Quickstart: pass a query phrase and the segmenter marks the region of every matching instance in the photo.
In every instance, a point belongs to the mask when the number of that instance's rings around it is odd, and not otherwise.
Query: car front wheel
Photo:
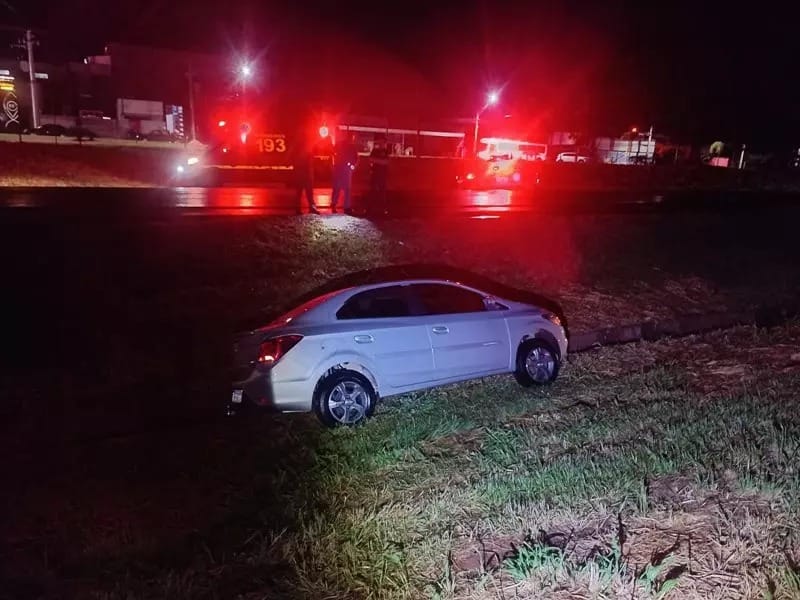
[[[523,342],[518,349],[515,377],[520,384],[526,387],[549,384],[557,378],[559,371],[559,363],[557,351],[544,340],[536,339],[530,339]]]
[[[334,427],[342,425],[351,426],[359,423],[373,414],[377,398],[377,394],[368,379],[359,373],[347,370],[337,370],[324,377],[318,384],[314,400],[314,410],[321,422],[328,427]]]

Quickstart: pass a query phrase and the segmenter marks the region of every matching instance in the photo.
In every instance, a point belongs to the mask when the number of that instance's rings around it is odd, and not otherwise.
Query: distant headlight
[[[183,173],[184,171],[184,166],[182,165],[177,165],[176,169],[178,173]]]
[[[558,326],[562,325],[561,319],[556,315],[551,313],[542,313],[542,317],[545,319]]]
[[[191,166],[197,164],[199,161],[199,159],[200,158],[192,156],[194,157],[189,157],[187,161],[187,164]]]

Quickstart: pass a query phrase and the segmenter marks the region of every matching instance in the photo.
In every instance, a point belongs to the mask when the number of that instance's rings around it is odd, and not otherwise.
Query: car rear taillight
[[[292,348],[302,339],[303,335],[285,335],[266,340],[260,344],[257,360],[258,364],[269,365],[274,365]]]

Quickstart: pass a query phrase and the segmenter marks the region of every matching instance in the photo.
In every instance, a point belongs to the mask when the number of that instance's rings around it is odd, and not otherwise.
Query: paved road
[[[100,220],[121,218],[150,220],[163,218],[207,216],[262,216],[295,214],[298,206],[292,191],[282,188],[231,187],[225,188],[202,188],[181,187],[154,189],[52,188],[0,188],[0,218],[17,217],[24,214],[37,216],[56,215],[60,217]],[[499,190],[477,191],[451,190],[438,193],[426,192],[406,192],[389,194],[388,217],[461,214],[473,216],[499,217],[509,213],[532,212],[615,212],[693,210],[721,210],[762,208],[766,202],[774,204],[796,203],[800,196],[787,194],[703,192],[682,192],[663,194],[648,192],[517,191]],[[330,188],[318,188],[315,192],[315,201],[325,215],[330,213]],[[357,211],[366,207],[366,199],[357,197],[353,203]]]
[[[176,188],[150,189],[46,188],[40,189],[0,189],[0,211],[5,212],[9,209],[36,209],[35,212],[53,212],[61,214],[100,215],[110,216],[124,214],[156,217],[166,212],[183,216],[263,216],[296,214],[298,207],[294,192],[278,187],[230,187],[218,188],[180,187]],[[450,192],[442,194],[418,193],[396,194],[388,200],[390,215],[403,216],[435,213],[488,211],[497,213],[530,210],[532,201],[529,194],[499,190],[480,192]],[[316,188],[314,201],[324,214],[331,213],[331,188]],[[358,212],[366,207],[364,199],[356,196],[354,206]],[[308,212],[305,202],[301,211]],[[343,208],[340,199],[339,212]]]

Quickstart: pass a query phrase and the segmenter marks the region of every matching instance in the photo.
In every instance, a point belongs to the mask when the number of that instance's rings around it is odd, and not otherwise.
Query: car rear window
[[[402,286],[388,286],[369,290],[356,294],[346,301],[344,305],[338,310],[336,315],[338,319],[356,319],[401,317],[410,316],[411,313],[405,290]]]
[[[272,324],[284,323],[288,323],[297,319],[309,311],[315,308],[328,300],[334,296],[340,293],[340,291],[336,291],[316,297],[283,314],[274,320]]]

